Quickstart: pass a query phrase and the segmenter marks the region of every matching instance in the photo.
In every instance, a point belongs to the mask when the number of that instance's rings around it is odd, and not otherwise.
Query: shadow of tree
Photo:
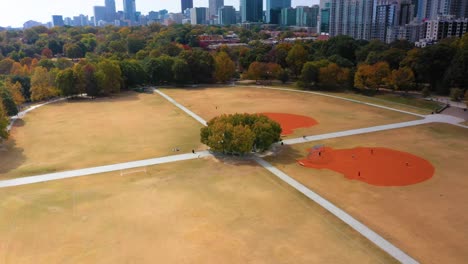
[[[302,159],[307,156],[307,152],[306,149],[299,149],[295,148],[290,145],[277,145],[275,150],[272,155],[265,157],[265,160],[271,163],[286,165],[292,164],[297,162],[297,160]]]
[[[10,139],[0,145],[0,177],[1,179],[1,174],[5,174],[18,167],[25,162],[26,158],[23,153],[25,151],[21,148],[17,148],[15,140]]]

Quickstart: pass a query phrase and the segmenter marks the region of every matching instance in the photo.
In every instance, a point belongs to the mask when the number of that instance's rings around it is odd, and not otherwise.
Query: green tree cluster
[[[245,154],[254,151],[265,151],[275,142],[279,142],[282,130],[278,123],[261,114],[234,114],[232,115],[223,115],[216,117],[209,121],[207,127],[201,128],[201,142],[209,146],[213,151],[218,152],[232,154]]]

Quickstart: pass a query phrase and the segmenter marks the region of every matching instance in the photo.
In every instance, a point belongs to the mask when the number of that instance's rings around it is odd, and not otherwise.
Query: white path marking
[[[202,118],[187,108],[177,102],[173,99],[167,95],[163,93],[157,89],[154,89],[154,91],[179,108],[185,112],[203,125],[206,126],[207,126],[207,122]]]
[[[161,164],[207,157],[213,155],[207,151],[202,151],[200,152],[183,154],[150,159],[116,164],[69,171],[41,175],[37,176],[25,177],[0,181],[0,188],[16,186],[37,183],[57,180],[85,176],[94,174],[103,173],[122,170],[141,167]]]
[[[292,178],[261,158],[255,157],[256,162],[258,163],[273,174],[321,206],[340,219],[389,254],[402,263],[409,264],[414,264],[418,263],[417,261],[366,226],[347,213],[316,193]]]
[[[384,109],[398,112],[407,114],[421,117],[425,117],[424,115],[418,114],[411,112],[397,109],[380,105],[357,100],[333,95],[325,94],[323,93],[310,91],[296,90],[284,88],[263,87],[257,86],[248,86],[258,89],[264,89],[277,90],[293,92],[306,93],[322,96],[338,99],[352,102],[366,105]]]
[[[58,99],[57,99],[40,104],[32,106],[23,111],[19,112],[17,115],[10,118],[10,123],[7,128],[7,131],[10,131],[16,121],[17,120],[23,117],[29,112],[34,110],[40,107],[53,103],[65,100],[67,98],[60,98]]]

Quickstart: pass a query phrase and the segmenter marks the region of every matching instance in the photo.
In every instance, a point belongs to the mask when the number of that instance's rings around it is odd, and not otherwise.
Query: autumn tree
[[[7,58],[0,61],[0,75],[3,74],[9,74],[13,65],[15,62],[15,61],[9,58]]]
[[[390,77],[389,78],[389,83],[393,89],[407,91],[413,87],[415,79],[413,71],[408,67],[403,67],[396,70],[393,70]]]
[[[9,116],[15,116],[18,112],[18,108],[14,101],[13,97],[9,90],[5,87],[4,86],[0,87],[0,98],[1,102],[4,107],[5,113]]]
[[[303,65],[306,63],[308,57],[308,53],[304,47],[300,44],[295,44],[288,53],[286,60],[287,64],[294,75],[297,76],[301,73]]]
[[[183,85],[191,81],[192,77],[191,74],[190,66],[184,60],[180,59],[176,59],[175,58],[173,66],[172,64],[172,69],[174,81],[178,84]]]
[[[2,101],[0,101],[0,143],[4,140],[8,138],[9,134],[7,129],[9,122],[8,117],[4,108]]]
[[[390,69],[388,63],[384,62],[379,62],[373,65],[363,64],[359,65],[357,70],[355,74],[355,87],[362,89],[377,89],[389,81]]]
[[[105,59],[99,62],[97,66],[97,70],[96,74],[98,82],[98,86],[101,94],[108,95],[112,93],[116,93],[120,92],[122,81],[122,73],[118,63],[115,61]]]
[[[31,78],[31,100],[36,101],[47,99],[58,95],[58,91],[51,82],[51,79],[53,79],[47,69],[42,67],[37,67],[34,72]]]
[[[25,99],[22,92],[22,87],[21,83],[17,81],[13,83],[12,79],[10,77],[5,83],[5,88],[9,90],[15,103],[17,106],[21,106],[25,101]]]
[[[235,64],[226,52],[220,52],[216,55],[215,60],[215,79],[220,82],[224,83],[232,78],[236,71]]]
[[[327,66],[330,62],[326,60],[318,60],[320,61],[306,62],[304,65],[302,69],[298,84],[301,87],[309,87],[317,83],[319,78],[319,72],[321,67],[323,67]]]
[[[263,115],[253,114],[235,114],[231,115],[224,115],[216,117],[209,121],[207,127],[201,128],[201,141],[210,147],[213,151],[231,154],[244,154],[255,150],[262,151],[267,149],[275,142],[279,141],[282,130],[279,124]]]
[[[339,88],[346,87],[346,86],[349,82],[349,77],[350,73],[349,69],[340,67],[336,64],[335,63],[331,63],[326,66],[319,69],[319,83],[321,87],[330,88],[334,89]]]
[[[74,96],[78,94],[78,91],[75,78],[73,69],[69,68],[59,72],[56,77],[56,84],[57,88],[61,91],[61,94],[65,96]]]

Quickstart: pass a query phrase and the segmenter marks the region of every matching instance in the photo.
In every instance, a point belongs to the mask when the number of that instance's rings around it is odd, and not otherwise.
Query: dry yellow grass
[[[307,186],[316,191],[388,239],[396,245],[423,263],[467,263],[468,257],[466,246],[468,242],[468,188],[466,155],[468,148],[468,130],[455,126],[443,124],[429,124],[427,125],[316,142],[285,147],[277,156],[268,158],[272,163]],[[377,187],[358,181],[348,180],[341,174],[328,170],[317,170],[301,167],[294,160],[306,157],[306,150],[316,144],[323,144],[335,148],[350,148],[360,146],[386,147],[415,154],[430,161],[436,169],[434,177],[424,183],[403,187]]]
[[[378,108],[332,98],[310,94],[243,87],[233,87],[213,88],[168,89],[161,90],[188,108],[207,120],[224,113],[241,113],[246,112],[251,113],[270,112],[287,113],[303,115],[311,117],[317,120],[320,124],[311,128],[297,129],[294,134],[288,137],[298,137],[304,135],[311,135],[372,126],[413,120],[418,119],[418,117]]]
[[[280,182],[260,166],[247,161],[223,161],[209,159],[195,160],[150,167],[147,175],[141,172],[122,176],[117,173],[112,173],[18,187],[0,189],[0,213],[4,217],[0,217],[0,262],[6,264],[47,263],[269,263],[395,263],[395,261],[350,228],[296,191]]]
[[[158,95],[126,93],[112,98],[51,104],[31,112],[13,128],[10,140],[6,142],[6,148],[0,149],[0,179],[23,176],[27,176],[58,171],[110,164],[174,154],[171,150],[178,145],[183,152],[190,152],[193,148],[197,149],[204,148],[199,142],[199,134],[200,124]]]

